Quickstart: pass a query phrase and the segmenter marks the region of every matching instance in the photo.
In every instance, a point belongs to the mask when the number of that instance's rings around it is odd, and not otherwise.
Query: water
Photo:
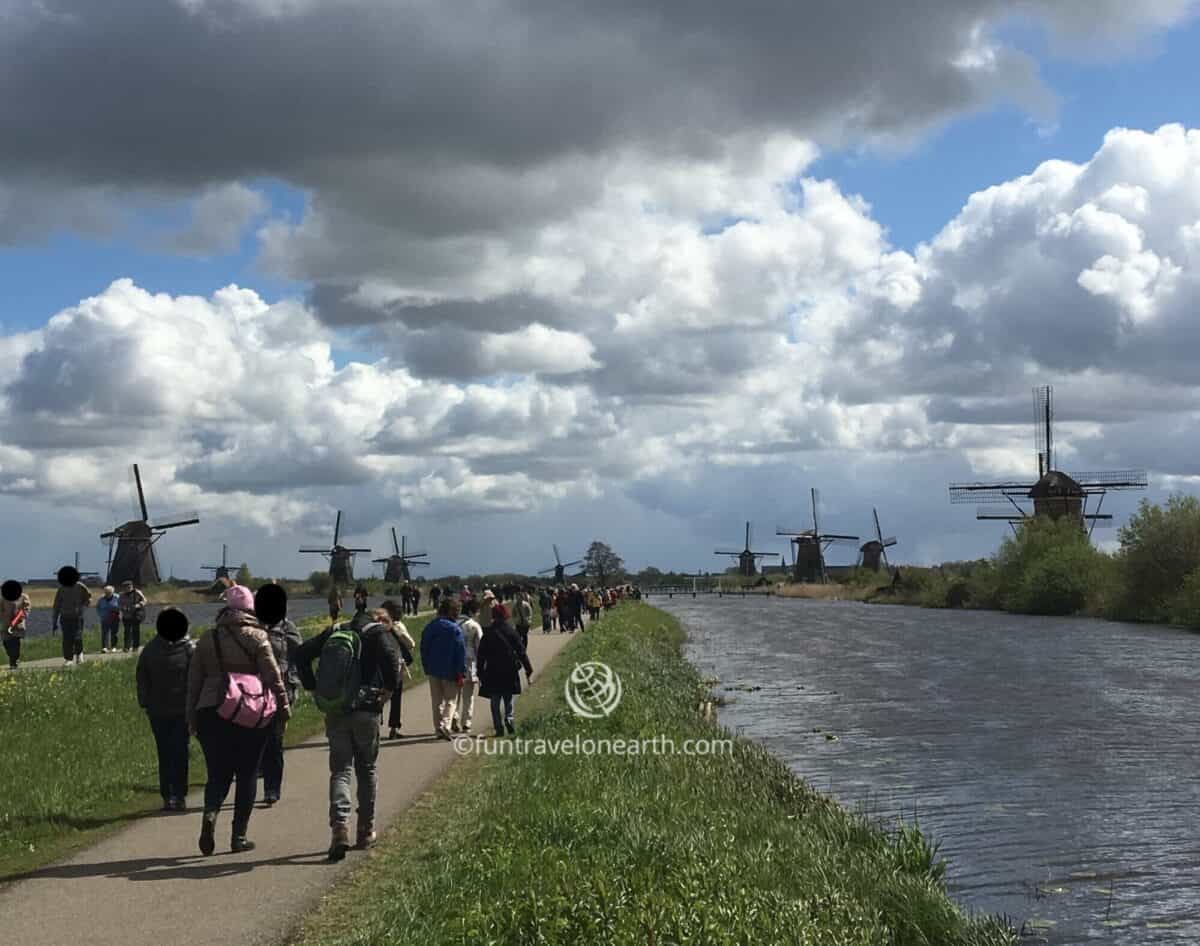
[[[682,619],[689,633],[688,657],[702,670],[728,686],[762,686],[756,692],[727,692],[736,701],[720,710],[722,722],[767,746],[814,786],[880,817],[917,817],[923,829],[942,842],[953,897],[975,912],[1003,913],[1047,943],[1195,944],[1200,936],[1200,638],[1163,627],[790,599],[722,599],[679,597],[662,605]]]
[[[328,614],[328,604],[324,598],[295,597],[288,601],[288,615],[295,622],[318,614]],[[223,605],[219,603],[203,603],[178,606],[187,614],[193,628],[209,626]],[[49,636],[51,627],[52,611],[49,606],[35,608],[27,619],[27,636],[33,638]],[[152,636],[157,615],[165,605],[149,604],[147,608],[147,617],[142,626],[142,638],[144,644],[148,633]],[[93,607],[99,595],[94,592],[92,605],[89,610],[85,629],[96,629],[100,626]]]

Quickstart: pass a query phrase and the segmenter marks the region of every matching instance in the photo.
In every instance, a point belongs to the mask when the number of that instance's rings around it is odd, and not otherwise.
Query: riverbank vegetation
[[[1173,496],[1162,506],[1145,501],[1118,534],[1119,547],[1113,555],[1095,548],[1081,530],[1069,520],[1030,519],[1005,541],[992,559],[950,563],[933,568],[903,567],[897,585],[888,574],[858,571],[848,579],[849,595],[864,600],[912,604],[934,607],[964,607],[1050,615],[1082,614],[1126,621],[1173,623],[1200,630],[1200,500],[1190,496]]]
[[[882,826],[819,795],[760,746],[736,739],[729,755],[478,755],[458,763],[305,923],[295,941],[303,946],[374,946],[409,943],[671,944],[811,943],[838,946],[898,944],[1012,944],[1016,935],[998,920],[969,919],[947,898],[937,847],[914,826]],[[697,711],[707,692],[699,675],[681,656],[682,632],[676,620],[644,604],[625,603],[571,643],[519,708],[518,736],[532,740],[663,738],[682,748],[686,740],[727,737]],[[563,687],[576,662],[603,660],[621,676],[624,692],[618,709],[601,720],[579,720],[564,706]]]
[[[137,704],[134,659],[117,659],[65,669],[27,670],[0,675],[0,719],[4,720],[4,748],[0,759],[0,881],[58,859],[135,819],[156,816],[161,803],[158,793],[157,759],[149,726]],[[302,696],[287,730],[286,744],[292,745],[319,732],[324,721],[310,700]],[[206,768],[197,740],[192,740],[190,779],[193,788],[203,785]],[[318,617],[299,624],[305,637],[319,632],[325,620]],[[420,657],[410,669],[420,679]]]

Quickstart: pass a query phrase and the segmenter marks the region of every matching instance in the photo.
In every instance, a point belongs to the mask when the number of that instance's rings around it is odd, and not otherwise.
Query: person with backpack
[[[434,727],[437,737],[447,740],[452,738],[450,728],[459,688],[463,685],[467,668],[465,639],[457,621],[460,611],[460,601],[451,595],[441,597],[437,617],[425,626],[420,644],[422,664],[429,682]]]
[[[264,626],[283,679],[289,705],[294,709],[300,682],[296,664],[296,655],[304,641],[297,627],[287,616],[287,592],[281,585],[272,582],[262,585],[254,595],[255,615]],[[284,767],[283,739],[285,727],[279,722],[269,728],[260,765],[262,774],[264,803],[270,808],[280,800]]]
[[[341,861],[350,847],[349,824],[351,809],[351,770],[357,779],[358,815],[355,847],[361,850],[372,846],[376,840],[375,813],[380,720],[383,705],[399,685],[401,655],[397,638],[392,633],[389,612],[380,609],[371,613],[372,620],[359,630],[350,623],[336,624],[299,647],[296,664],[302,684],[314,693],[314,701],[325,716],[325,728],[329,744],[331,841],[327,857],[332,862]],[[312,666],[313,660],[319,662],[315,675]]]
[[[416,644],[401,619],[403,608],[392,600],[385,600],[380,607],[386,611],[391,619],[391,629],[396,638],[401,654],[402,662],[396,687],[389,702],[388,720],[387,724],[389,729],[388,738],[394,740],[402,737],[402,702],[403,682],[405,677],[411,677],[410,667],[415,662]]]
[[[474,702],[478,679],[476,672],[476,663],[478,646],[482,636],[482,627],[475,618],[480,606],[478,600],[470,599],[463,604],[463,614],[459,622],[463,635],[466,654],[466,671],[462,686],[458,689],[455,706],[451,722],[451,731],[470,733],[472,728]],[[490,592],[485,592],[484,601],[490,601]]]
[[[523,667],[529,684],[532,680],[533,668],[515,630],[508,620],[508,607],[498,602],[492,609],[492,623],[484,632],[478,649],[477,668],[480,684],[480,695],[489,699],[495,735],[514,734],[513,707],[515,696],[521,693],[520,671]]]
[[[0,638],[7,656],[10,670],[18,669],[22,643],[26,630],[26,620],[31,608],[31,601],[20,583],[14,580],[6,580],[0,588]]]
[[[144,593],[135,587],[133,580],[126,580],[122,585],[122,591],[119,597],[120,615],[123,628],[123,650],[137,652],[140,647],[140,628],[145,619],[147,599]],[[115,637],[112,645],[115,651]]]
[[[82,663],[83,643],[83,628],[86,610],[91,600],[91,592],[80,579],[80,573],[72,566],[62,566],[56,575],[60,586],[56,592],[52,607],[52,633],[61,627],[62,635],[62,652],[65,666]]]
[[[527,592],[522,590],[517,596],[513,609],[516,631],[521,638],[523,647],[528,650],[528,641],[533,614],[533,608]]]
[[[117,636],[120,626],[120,613],[119,600],[112,585],[106,585],[103,589],[103,595],[97,600],[96,609],[101,632],[101,652],[107,654],[111,648],[115,654]]]
[[[159,613],[156,624],[157,633],[138,657],[136,672],[138,705],[146,712],[155,742],[158,760],[160,794],[163,800],[163,811],[185,811],[188,787],[190,739],[186,717],[188,679],[194,644],[188,637],[189,622],[185,614],[174,608],[167,608]]]
[[[232,852],[251,851],[255,846],[246,836],[257,792],[257,771],[271,725],[284,725],[291,714],[287,691],[265,630],[254,614],[254,598],[249,589],[236,584],[225,592],[225,606],[217,615],[214,626],[198,640],[188,674],[187,718],[189,732],[199,738],[208,768],[199,848],[206,857],[214,852],[216,819],[230,788],[236,779],[231,841]]]

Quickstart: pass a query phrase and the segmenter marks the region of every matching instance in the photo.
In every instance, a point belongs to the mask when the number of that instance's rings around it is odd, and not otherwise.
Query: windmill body
[[[979,482],[950,484],[950,503],[983,503],[977,509],[976,519],[1008,522],[1015,533],[1017,523],[1032,517],[1075,520],[1081,529],[1089,532],[1097,526],[1111,524],[1112,515],[1101,512],[1108,491],[1143,490],[1148,486],[1145,470],[1127,470],[1066,473],[1055,468],[1053,418],[1053,390],[1048,384],[1034,389],[1035,436],[1038,470],[1036,479],[985,483]]]
[[[136,463],[133,467],[133,475],[142,519],[131,520],[101,535],[101,539],[109,541],[109,559],[106,584],[117,585],[129,580],[138,586],[154,585],[161,582],[154,546],[166,531],[178,527],[196,524],[199,520],[198,516],[176,517],[170,521],[159,523],[150,521],[139,467]]]
[[[863,544],[860,548],[860,567],[876,572],[883,566],[890,568],[887,558],[887,549],[896,545],[898,540],[894,537],[884,537],[881,528],[877,511],[873,509],[874,524],[876,537]]]
[[[365,548],[353,548],[342,545],[340,541],[340,533],[342,513],[339,509],[336,514],[333,542],[329,548],[315,547],[303,547],[298,551],[303,554],[319,554],[329,558],[329,575],[335,587],[348,587],[354,583],[353,567],[355,556],[360,553],[368,553],[372,550]]]
[[[407,537],[403,536],[398,539],[394,526],[391,531],[393,541],[394,553],[388,557],[371,560],[375,564],[385,564],[384,580],[389,583],[403,583],[411,581],[411,567],[426,566],[430,564],[425,558],[428,553],[422,552],[408,552],[407,547]]]
[[[758,560],[764,558],[780,557],[780,553],[774,552],[757,552],[752,550],[751,533],[751,522],[745,522],[745,547],[741,550],[714,550],[714,555],[729,556],[737,560],[738,566],[738,574],[744,577],[753,577],[758,574]]]
[[[214,572],[214,582],[224,579],[231,579],[230,570],[227,559],[227,545],[223,544],[221,561],[221,565],[202,565],[201,569]]]
[[[793,580],[797,582],[824,583],[828,580],[825,558],[825,552],[833,544],[847,542],[857,542],[859,537],[855,535],[829,533],[821,532],[818,513],[818,494],[815,488],[810,490],[813,526],[809,529],[799,531],[782,529],[777,529],[775,534],[790,537],[793,549]]]
[[[583,564],[583,560],[579,560],[563,563],[559,550],[556,544],[552,544],[556,562],[555,566],[544,569],[538,572],[539,575],[548,575],[553,574],[553,581],[555,585],[562,585],[566,583],[566,569],[572,567]],[[586,577],[586,572],[584,574],[576,577]]]

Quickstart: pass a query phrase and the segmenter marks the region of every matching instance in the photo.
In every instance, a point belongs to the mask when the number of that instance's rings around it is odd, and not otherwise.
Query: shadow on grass
[[[158,881],[180,879],[201,880],[248,873],[259,867],[292,866],[309,866],[327,861],[327,851],[322,851],[256,860],[230,860],[228,855],[148,858],[56,865],[3,877],[5,883],[37,879],[80,879],[92,877],[124,878],[133,881]]]

